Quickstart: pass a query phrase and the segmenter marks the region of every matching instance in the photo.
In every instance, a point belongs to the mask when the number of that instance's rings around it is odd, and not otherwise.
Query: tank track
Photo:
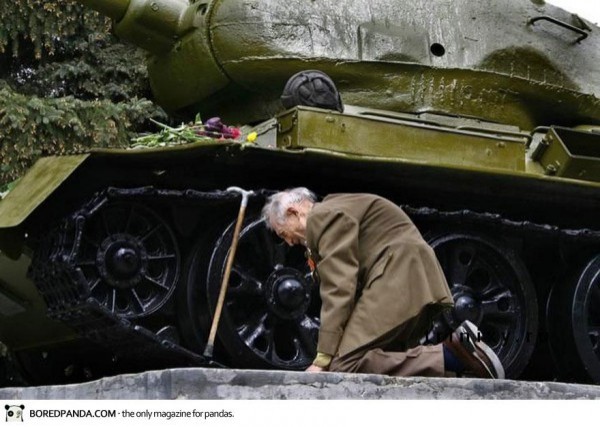
[[[499,232],[517,232],[518,235],[528,236],[532,235],[563,239],[564,241],[591,244],[600,244],[600,230],[595,230],[586,228],[578,229],[565,229],[552,225],[535,223],[530,221],[515,221],[507,219],[498,214],[474,212],[470,210],[448,211],[442,211],[432,208],[424,207],[416,208],[406,205],[400,205],[403,209],[413,220],[434,221],[442,222],[447,224],[471,226],[484,226],[489,229]]]
[[[116,315],[90,297],[90,288],[75,260],[81,241],[86,221],[109,201],[184,201],[204,204],[211,203],[220,204],[235,202],[240,195],[221,191],[203,192],[192,190],[163,190],[152,187],[131,189],[110,188],[97,194],[93,199],[67,218],[61,225],[42,240],[32,262],[29,273],[45,300],[50,318],[63,322],[83,337],[111,350],[118,358],[135,359],[171,365],[205,365],[208,361],[204,357],[181,346],[164,334],[153,332],[125,318]],[[405,212],[416,221],[432,222],[465,226],[481,226],[500,232],[515,232],[522,235],[542,235],[549,237],[593,244],[600,244],[600,230],[584,229],[562,229],[553,225],[539,224],[528,221],[512,221],[497,214],[473,212],[469,210],[445,211],[424,207],[417,208],[406,205],[401,205]],[[261,199],[274,192],[267,190],[255,192]]]
[[[166,364],[173,365],[219,365],[213,361],[207,361],[204,357],[181,346],[167,333],[154,332],[112,312],[90,297],[91,292],[90,287],[81,270],[76,264],[76,258],[82,239],[86,221],[108,202],[113,201],[173,198],[191,200],[205,203],[231,201],[237,198],[236,194],[221,192],[205,193],[193,190],[180,191],[162,190],[147,187],[129,190],[110,188],[96,195],[93,199],[67,218],[59,227],[43,238],[33,260],[28,274],[35,284],[46,302],[48,317],[66,324],[81,336],[110,350],[118,360],[139,360],[150,365]]]

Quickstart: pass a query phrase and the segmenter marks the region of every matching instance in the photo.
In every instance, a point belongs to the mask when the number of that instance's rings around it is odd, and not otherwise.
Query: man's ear
[[[289,216],[297,216],[299,212],[297,208],[294,206],[289,206],[286,210],[286,214]]]

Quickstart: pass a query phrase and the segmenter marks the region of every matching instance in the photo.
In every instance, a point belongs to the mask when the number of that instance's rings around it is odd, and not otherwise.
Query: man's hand
[[[310,366],[305,370],[308,372],[318,372],[327,371],[332,359],[331,355],[320,352],[318,352],[314,360]]]

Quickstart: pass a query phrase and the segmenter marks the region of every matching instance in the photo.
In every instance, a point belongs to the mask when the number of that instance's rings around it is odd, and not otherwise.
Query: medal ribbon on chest
[[[307,263],[309,267],[311,275],[313,279],[313,280],[318,281],[318,275],[316,269],[316,263],[313,257],[313,255],[311,249],[307,247],[305,252],[305,256],[307,260]]]

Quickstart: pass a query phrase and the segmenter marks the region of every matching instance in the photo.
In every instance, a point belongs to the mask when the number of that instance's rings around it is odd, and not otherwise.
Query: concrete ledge
[[[67,385],[0,389],[0,398],[7,400],[66,399],[600,399],[600,386],[581,385],[547,382],[527,382],[508,380],[493,380],[442,378],[400,378],[377,375],[246,370],[193,368],[181,368],[109,377],[87,383]]]

